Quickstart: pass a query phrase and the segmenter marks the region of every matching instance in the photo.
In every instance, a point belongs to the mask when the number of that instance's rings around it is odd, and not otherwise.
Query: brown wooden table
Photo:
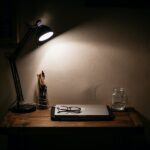
[[[36,110],[35,112],[23,114],[19,114],[10,112],[8,112],[3,120],[0,125],[0,129],[1,133],[9,135],[8,136],[9,150],[14,146],[16,150],[25,149],[43,149],[51,146],[60,149],[62,148],[69,149],[68,144],[72,146],[76,149],[79,149],[79,147],[83,147],[87,149],[120,149],[136,149],[143,149],[143,146],[145,146],[145,142],[144,129],[143,124],[139,116],[137,111],[132,108],[128,108],[125,112],[113,112],[115,116],[114,120],[110,121],[52,121],[50,115],[50,109],[42,110]]]
[[[138,128],[144,127],[141,121],[137,112],[132,108],[131,108],[124,112],[113,112],[115,116],[115,118],[111,121],[52,121],[50,115],[50,109],[42,110],[38,110],[38,108],[35,112],[29,113],[21,114],[9,112],[6,115],[3,121],[0,125],[2,127],[12,128],[13,127],[47,127],[51,128],[56,127],[95,127],[124,127],[131,128],[129,127]]]

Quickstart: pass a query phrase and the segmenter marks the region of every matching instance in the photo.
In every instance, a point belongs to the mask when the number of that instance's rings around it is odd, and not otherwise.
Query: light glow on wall
[[[135,82],[139,82],[139,78],[142,78],[144,70],[143,69],[144,63],[140,63],[142,59],[148,58],[147,54],[145,58],[139,53],[135,53],[135,49],[137,49],[137,43],[132,45],[131,37],[128,43],[128,39],[124,39],[125,37],[120,38],[120,33],[119,29],[115,25],[114,31],[112,26],[104,24],[103,26],[99,27],[99,23],[95,22],[84,24],[66,32],[54,38],[37,49],[31,53],[25,58],[21,59],[20,68],[21,76],[23,84],[23,89],[27,100],[28,99],[33,97],[33,93],[37,87],[37,74],[44,70],[46,77],[46,82],[48,86],[48,98],[51,104],[62,103],[90,103],[111,104],[111,93],[114,86],[131,87],[133,86]],[[142,70],[142,75],[139,71],[137,76],[135,70],[139,70],[140,67]],[[134,88],[131,88],[132,95]],[[27,87],[30,82],[30,88]],[[133,42],[135,40],[133,35]],[[25,65],[30,63],[30,65]],[[143,81],[140,84],[142,85]],[[132,100],[129,101],[132,103]],[[36,95],[35,91],[34,95]]]
[[[55,102],[58,100],[65,102],[70,100],[73,102],[75,101],[87,103],[91,102],[96,103],[97,99],[94,93],[96,93],[95,88],[98,85],[100,85],[100,89],[104,82],[103,77],[109,76],[109,73],[104,74],[108,70],[112,69],[109,63],[109,61],[105,58],[109,57],[110,58],[114,56],[109,51],[115,51],[114,47],[109,46],[111,45],[106,45],[102,43],[97,43],[96,41],[92,43],[86,41],[86,36],[88,41],[90,40],[90,37],[87,37],[83,29],[85,26],[79,27],[63,34],[53,39],[41,46],[33,52],[31,59],[33,64],[34,61],[35,67],[32,66],[32,70],[34,68],[34,72],[32,71],[32,87],[35,88],[36,79],[36,75],[43,70],[45,71],[47,77],[46,80],[47,84],[50,85],[49,89],[51,94],[55,98],[53,98]],[[103,96],[97,93],[98,96]],[[27,91],[30,93],[31,94],[30,90]],[[105,93],[106,91],[101,92]],[[85,36],[83,39],[83,35]],[[72,89],[73,86],[73,91]]]

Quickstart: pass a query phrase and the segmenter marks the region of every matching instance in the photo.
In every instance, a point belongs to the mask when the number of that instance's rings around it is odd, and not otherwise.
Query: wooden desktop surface
[[[113,112],[115,116],[114,120],[108,121],[52,121],[51,118],[50,109],[41,110],[37,109],[35,112],[23,114],[19,114],[10,112],[8,112],[3,120],[0,125],[0,132],[8,136],[8,149],[12,150],[12,146],[16,150],[20,150],[34,149],[38,150],[43,149],[47,149],[47,147],[57,147],[57,149],[62,149],[64,146],[66,150],[68,149],[70,150],[70,146],[67,144],[73,145],[74,149],[79,149],[83,146],[83,149],[90,149],[94,150],[101,149],[105,149],[114,150],[112,149],[120,150],[120,147],[125,149],[143,149],[143,147],[146,147],[145,140],[144,130],[143,125],[138,114],[138,112],[133,109],[129,109],[124,112]]]
[[[130,109],[124,112],[113,112],[115,116],[115,117],[113,120],[109,121],[52,121],[50,115],[51,117],[50,111],[51,113],[50,108],[49,109],[41,110],[37,109],[36,111],[30,113],[20,114],[16,113],[8,112],[4,118],[5,119],[1,122],[0,127],[4,127],[8,128],[15,127],[55,127],[143,127],[143,125],[138,114],[134,109]]]

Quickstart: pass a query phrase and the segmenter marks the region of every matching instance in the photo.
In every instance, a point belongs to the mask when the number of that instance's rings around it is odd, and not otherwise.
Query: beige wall
[[[78,5],[72,5],[67,3],[65,6],[61,4],[57,5],[47,5],[47,7],[43,6],[44,9],[41,8],[41,19],[46,23],[46,18],[48,19],[47,23],[53,28],[56,35],[53,39],[44,45],[25,54],[18,61],[18,67],[21,78],[25,100],[33,100],[37,95],[37,74],[44,70],[46,74],[46,83],[48,87],[48,97],[50,104],[61,103],[94,103],[111,104],[111,99],[112,87],[119,86],[126,88],[129,96],[128,104],[133,106],[148,118],[150,118],[149,103],[150,95],[149,96],[150,83],[150,72],[149,65],[150,67],[149,38],[149,17],[150,13],[147,9],[106,8],[95,8],[82,6],[82,4]],[[32,22],[40,16],[40,12],[36,11],[32,17],[25,14],[21,17],[21,24],[24,20]]]
[[[85,7],[83,3],[68,4],[56,3],[51,4],[47,3],[43,4],[39,8],[40,1],[33,7],[29,8],[27,3],[21,3],[20,5],[19,14],[20,32],[21,37],[25,31],[25,27],[24,23],[28,22],[32,23],[37,19],[41,18],[43,22],[50,25],[53,29],[55,33],[55,37],[50,41],[43,45],[37,48],[33,48],[29,43],[25,48],[28,52],[22,55],[18,61],[18,67],[25,100],[31,102],[35,101],[37,98],[37,74],[44,70],[46,77],[46,82],[48,89],[48,98],[50,105],[58,103],[88,103],[111,104],[111,100],[112,88],[116,86],[124,87],[127,91],[129,97],[128,104],[136,108],[146,119],[146,121],[150,119],[150,96],[149,92],[150,88],[150,47],[149,28],[150,24],[149,19],[150,15],[150,11],[146,9],[120,8],[99,8]],[[2,100],[8,99],[6,95]],[[28,12],[24,10],[28,7]],[[6,76],[2,74],[1,77]]]

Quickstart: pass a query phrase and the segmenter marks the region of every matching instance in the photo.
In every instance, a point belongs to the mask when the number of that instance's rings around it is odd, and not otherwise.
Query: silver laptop
[[[68,104],[58,104],[54,106],[53,106],[51,110],[51,119],[54,120],[86,120],[111,120],[113,119],[113,115],[111,111],[107,105],[84,105],[78,104],[74,105]]]

